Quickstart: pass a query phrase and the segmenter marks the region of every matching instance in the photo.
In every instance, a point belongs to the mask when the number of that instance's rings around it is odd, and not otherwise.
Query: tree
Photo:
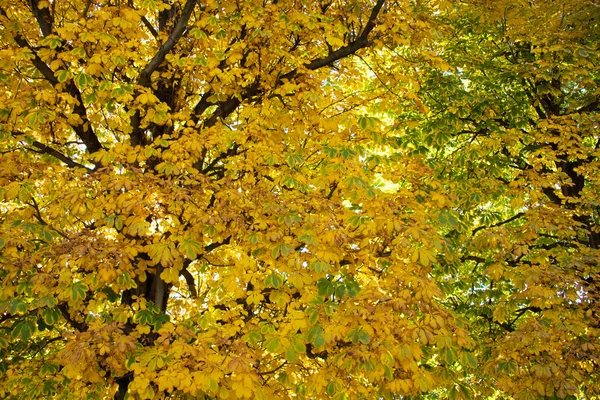
[[[0,7],[2,27],[0,74],[1,195],[0,248],[0,375],[5,383],[0,393],[5,398],[323,398],[475,397],[556,398],[597,397],[600,302],[598,204],[598,12],[593,1],[500,1],[489,4],[367,1],[335,2],[105,1],[8,1]]]
[[[434,55],[444,57],[428,69],[420,60],[429,55],[409,49],[405,55],[418,64],[419,93],[430,111],[425,115],[401,103],[393,112],[405,115],[399,126],[419,123],[419,128],[407,129],[401,144],[424,154],[453,200],[452,206],[440,213],[440,223],[445,232],[445,254],[433,272],[446,295],[445,305],[469,321],[469,331],[477,343],[477,354],[483,363],[470,382],[471,390],[491,396],[491,387],[515,398],[598,396],[598,365],[597,358],[599,318],[598,267],[599,248],[598,167],[598,17],[593,4],[586,1],[559,2],[537,1],[526,4],[511,2],[456,7],[441,17],[438,29],[442,38],[431,50]],[[409,73],[405,67],[395,75]]]

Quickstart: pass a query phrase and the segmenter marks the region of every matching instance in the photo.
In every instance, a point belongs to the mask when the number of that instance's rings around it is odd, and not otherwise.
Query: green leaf
[[[39,111],[34,111],[28,115],[28,125],[32,128],[36,128],[41,124],[45,123],[46,119],[44,113]]]
[[[308,245],[317,244],[318,244],[318,240],[314,237],[306,233],[305,233],[298,237],[298,240],[302,242],[303,242]]]
[[[300,354],[304,354],[306,351],[306,346],[304,342],[304,337],[299,334],[295,334],[291,339],[291,344],[295,351]]]
[[[321,278],[317,283],[318,295],[321,296],[330,296],[334,294],[335,288],[332,283],[328,280],[324,278]]]
[[[460,362],[462,366],[468,368],[475,369],[478,367],[478,363],[476,358],[474,354],[470,352],[464,351],[463,351],[460,356]]]
[[[308,342],[313,344],[314,346],[319,348],[324,346],[325,343],[324,330],[320,325],[317,325],[310,328],[307,333],[307,340]]]
[[[153,326],[155,330],[156,331],[157,331],[162,328],[162,326],[166,323],[170,321],[170,316],[164,313],[160,312],[159,313],[155,313],[154,318]]]
[[[114,226],[117,231],[121,231],[123,228],[123,218],[119,215],[117,215],[114,220]]]
[[[281,349],[281,346],[279,337],[274,337],[267,339],[264,344],[265,347],[269,352],[274,353],[279,353]]]
[[[298,186],[298,180],[290,176],[286,176],[282,179],[281,184],[284,186],[289,188],[293,188]]]
[[[135,322],[142,325],[153,325],[155,321],[156,314],[155,314],[149,310],[145,309],[147,310],[140,310],[135,314],[134,318],[134,322]]]
[[[336,297],[341,299],[342,298],[346,295],[346,286],[343,284],[339,284],[335,289],[335,295]]]
[[[53,325],[60,320],[61,316],[60,312],[54,308],[49,308],[51,309],[43,309],[41,312],[41,316],[46,324],[49,326]]]
[[[299,154],[293,153],[289,153],[285,158],[286,161],[289,167],[292,168],[296,166],[301,165],[304,161],[304,159]]]
[[[293,346],[288,346],[285,351],[285,356],[287,361],[292,363],[298,361],[299,357],[297,352],[296,351]]]
[[[278,288],[283,283],[283,279],[280,275],[276,273],[271,274],[265,278],[265,286],[268,287]]]
[[[122,288],[127,289],[138,287],[136,283],[127,272],[123,272],[117,279],[117,282]]]
[[[26,312],[27,310],[27,306],[25,302],[21,299],[10,299],[8,303],[6,308],[9,313],[13,315],[18,314],[22,314]]]
[[[29,339],[36,330],[34,323],[27,320],[23,320],[16,323],[13,327],[12,331],[12,335],[13,339],[19,339],[25,341]]]
[[[329,147],[325,147],[324,149],[323,147],[323,152],[331,159],[335,157],[336,156],[338,152],[337,149]]]
[[[50,363],[46,363],[41,367],[40,371],[42,375],[53,375],[57,373],[60,369],[60,366],[56,364]]]
[[[346,287],[348,296],[353,297],[357,295],[360,291],[360,285],[355,280],[350,278],[351,279],[346,279]]]
[[[309,268],[313,270],[318,273],[330,271],[331,267],[331,265],[327,263],[320,261],[315,261],[310,264]]]
[[[440,350],[440,357],[446,364],[450,365],[457,361],[458,359],[458,354],[457,350],[453,347],[445,347]]]
[[[41,297],[38,301],[38,306],[41,307],[46,307],[51,308],[55,306],[58,302],[58,301],[55,297],[51,295],[46,295],[48,296]]]
[[[51,48],[51,49],[55,49],[59,48],[62,44],[62,40],[56,36],[54,35],[50,35],[42,40],[41,43],[43,46],[47,46]]]
[[[179,249],[187,258],[194,261],[203,250],[203,246],[198,242],[190,238],[187,238],[181,241],[179,245]]]
[[[86,74],[82,72],[80,72],[75,78],[76,83],[77,83],[80,88],[84,88],[88,86],[90,86],[94,84],[94,80],[91,76]]]
[[[259,330],[255,329],[247,334],[246,338],[247,342],[251,345],[254,345],[259,342],[263,340],[263,336]]]
[[[359,117],[358,122],[359,126],[363,129],[366,129],[368,124],[367,118],[365,117]]]
[[[89,104],[92,104],[97,102],[98,101],[98,97],[96,92],[95,91],[90,93],[86,96],[85,102]]]
[[[287,256],[293,253],[294,253],[294,248],[290,245],[283,243],[285,244],[281,244],[280,251],[282,256]]]
[[[67,70],[59,70],[55,72],[55,75],[57,79],[60,83],[63,83],[72,78],[72,74]]]
[[[392,381],[393,379],[393,371],[391,367],[387,365],[385,365],[383,366],[384,370],[384,374],[386,378],[388,381]]]
[[[512,360],[502,360],[499,364],[499,370],[508,374],[513,374],[517,372],[517,365],[516,361]]]
[[[72,302],[76,303],[85,299],[87,292],[89,289],[87,285],[82,282],[76,282],[71,286],[70,291],[70,296],[69,296]]]
[[[334,382],[329,382],[326,387],[326,391],[329,396],[333,396],[336,392],[336,386]]]

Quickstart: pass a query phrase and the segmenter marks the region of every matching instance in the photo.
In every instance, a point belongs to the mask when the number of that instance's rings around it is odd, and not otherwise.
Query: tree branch
[[[240,146],[240,144],[234,144],[231,148],[226,151],[223,152],[209,163],[206,167],[199,171],[203,174],[208,174],[215,166],[219,161],[238,154],[238,150]],[[199,162],[203,160],[199,160]],[[196,167],[196,165],[193,166]]]
[[[139,78],[138,83],[145,87],[149,87],[151,83],[151,76],[153,72],[157,70],[157,69],[164,60],[166,56],[178,42],[186,28],[190,17],[197,3],[197,0],[188,0],[185,5],[179,20],[168,38],[155,55],[142,71]]]
[[[221,242],[218,242],[212,243],[204,247],[205,252],[207,252],[207,253],[223,245],[228,244],[229,244],[232,237],[233,236],[229,236]]]
[[[260,79],[257,77],[252,85],[246,89],[246,91],[242,94],[241,98],[235,97],[231,97],[225,101],[217,103],[217,108],[213,114],[206,120],[204,122],[204,127],[210,127],[215,125],[219,118],[224,119],[237,109],[238,106],[245,100],[247,100],[253,97],[259,93],[260,85]]]
[[[483,225],[476,228],[472,231],[472,236],[473,236],[479,231],[483,229],[498,227],[511,222],[524,216],[525,214],[521,212],[515,215],[504,221],[499,222],[495,224],[488,226]]]
[[[81,332],[83,332],[87,331],[88,327],[88,325],[84,322],[78,322],[74,320],[71,316],[67,307],[65,304],[61,304],[57,306],[57,307],[67,322],[74,328]]]
[[[369,35],[376,26],[376,20],[382,7],[386,0],[378,0],[372,10],[368,21],[365,27],[357,39],[346,46],[342,47],[335,51],[331,52],[328,56],[316,59],[307,64],[304,65],[304,68],[310,70],[315,70],[331,64],[338,60],[346,57],[369,45],[370,45]],[[298,69],[295,69],[279,77],[278,83],[285,79],[286,80],[290,80],[298,74]]]
[[[31,10],[39,25],[42,33],[44,37],[52,34],[53,26],[53,19],[49,8],[49,4],[43,8],[39,8],[39,0],[30,0]]]
[[[37,153],[41,153],[50,155],[56,158],[62,162],[70,168],[84,168],[89,172],[93,172],[94,170],[83,165],[78,163],[65,155],[54,149],[44,144],[37,141],[33,141],[32,145],[38,149],[38,150],[29,149]]]
[[[142,22],[150,32],[154,38],[158,38],[158,33],[155,29],[150,23],[145,16],[141,16],[141,20]]]
[[[282,364],[275,368],[271,370],[262,372],[258,371],[258,375],[267,375],[272,374],[280,369],[285,366],[288,362],[286,361],[285,360]]]
[[[197,3],[197,0],[188,0],[185,5],[178,22],[165,42],[154,56],[143,69],[138,78],[138,84],[144,87],[150,87],[152,82],[151,77],[153,73],[157,70],[164,60],[166,56],[175,46],[183,34],[186,28],[192,13]],[[131,135],[131,146],[144,145],[144,134],[142,129],[140,129],[141,117],[141,113],[139,109],[133,113],[130,120],[130,124],[132,128]],[[144,18],[142,21],[156,38],[158,34],[154,29]]]
[[[192,275],[187,269],[183,269],[181,273],[184,278],[185,279],[189,289],[191,297],[195,299],[196,297],[197,299],[198,295],[194,279]]]
[[[330,65],[336,61],[352,54],[361,49],[370,45],[369,35],[376,26],[376,20],[383,5],[386,0],[378,0],[372,10],[367,23],[365,27],[356,40],[330,53],[328,56],[316,59],[304,65],[303,69],[314,70]],[[217,122],[219,118],[224,119],[232,113],[243,101],[255,96],[263,91],[260,90],[260,76],[257,76],[253,84],[242,94],[241,98],[232,96],[224,102],[220,102],[216,111],[204,122],[204,126],[212,126]],[[299,69],[297,68],[279,77],[273,87],[274,88],[283,84],[285,80],[290,80],[299,75]],[[206,107],[203,108],[198,106],[200,110],[204,111]],[[200,102],[199,105],[204,103]]]
[[[84,143],[89,153],[93,153],[102,149],[102,146],[97,137],[90,127],[90,123],[87,116],[87,112],[82,98],[81,93],[71,78],[70,82],[64,83],[68,88],[67,93],[74,97],[76,101],[73,107],[73,113],[79,116],[82,122],[80,125],[71,125],[76,134]],[[55,87],[60,83],[52,70],[39,56],[33,47],[29,43],[20,33],[16,33],[14,39],[19,47],[29,49],[33,56],[32,62],[34,66],[51,85]],[[0,6],[0,15],[10,20],[7,15],[4,9]]]

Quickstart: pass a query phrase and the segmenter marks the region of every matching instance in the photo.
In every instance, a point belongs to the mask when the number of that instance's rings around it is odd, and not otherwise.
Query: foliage
[[[489,3],[357,1],[344,2],[147,0],[67,2],[6,0],[0,7],[0,211],[0,373],[2,398],[230,398],[594,398],[599,395],[600,275],[598,89],[599,41],[598,6],[590,0],[501,0]]]

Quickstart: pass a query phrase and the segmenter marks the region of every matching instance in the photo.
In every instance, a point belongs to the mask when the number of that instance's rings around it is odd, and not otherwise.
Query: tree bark
[[[129,374],[126,375],[117,379],[116,382],[118,386],[118,388],[114,396],[113,400],[124,400],[126,395],[127,395],[128,390],[128,386],[132,380],[132,376],[130,372]]]

